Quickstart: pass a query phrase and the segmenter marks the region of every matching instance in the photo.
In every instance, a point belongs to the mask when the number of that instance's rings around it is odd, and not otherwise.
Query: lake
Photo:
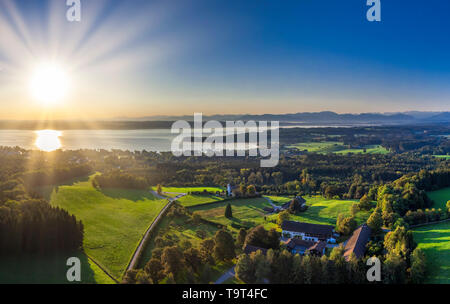
[[[109,150],[114,149],[136,151],[140,151],[144,150],[158,152],[166,152],[171,151],[171,142],[178,134],[172,134],[170,129],[144,129],[140,130],[67,130],[63,131],[49,130],[34,131],[32,130],[0,130],[0,146],[14,147],[18,146],[25,149],[37,149],[45,151],[53,151],[57,149],[69,150],[90,149],[102,149]],[[316,128],[325,126],[313,125],[282,126],[279,128],[291,128],[295,127],[308,128]],[[329,127],[350,127],[352,126],[326,126]],[[244,148],[238,146],[238,150]]]
[[[0,130],[0,146],[15,147],[17,146],[26,149],[35,149],[50,152],[58,149],[67,150],[92,149],[103,149],[107,150],[116,149],[120,150],[141,151],[167,152],[171,151],[171,146],[173,139],[179,134],[172,134],[170,129],[147,129],[143,130],[68,130],[64,131],[48,130],[33,131],[29,130]],[[245,150],[256,145],[243,144],[239,144],[235,146],[239,150]],[[225,149],[233,149],[233,145],[228,145],[224,144]]]
[[[56,149],[70,150],[87,149],[104,149],[109,150],[113,149],[128,150],[143,150],[161,152],[170,151],[172,139],[177,135],[171,133],[169,129],[153,129],[151,130],[78,130],[56,131],[6,130],[0,130],[0,146],[5,146],[14,147],[18,146],[27,149],[38,149],[46,151],[52,151]]]

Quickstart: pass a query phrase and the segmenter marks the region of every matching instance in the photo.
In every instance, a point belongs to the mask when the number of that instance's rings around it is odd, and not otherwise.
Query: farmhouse
[[[297,200],[302,208],[306,205],[306,201],[303,197],[299,196],[297,196],[292,200]],[[286,203],[281,206],[282,211],[283,210],[285,210],[289,209],[292,202],[293,201],[290,201]]]
[[[370,238],[371,234],[371,228],[365,224],[355,230],[351,237],[347,242],[344,248],[344,256],[346,260],[349,260],[352,253],[354,253],[358,259],[364,256],[366,248],[366,244],[367,244]]]
[[[292,221],[284,221],[281,226],[282,230],[282,235],[285,236],[285,235],[291,238],[297,237],[301,237],[303,240],[316,242],[321,241],[331,243],[335,243],[336,241],[333,237],[334,231],[334,227],[330,225],[323,225],[304,223]]]
[[[290,238],[285,244],[287,248],[291,253],[296,254],[302,254],[300,255],[309,254],[314,255],[321,256],[325,254],[326,244],[325,242],[321,241],[315,243],[310,241],[306,241],[299,238]]]
[[[327,243],[322,241],[318,241],[320,242],[316,242],[313,246],[308,249],[308,252],[312,255],[321,256],[325,254],[325,248],[326,250]]]

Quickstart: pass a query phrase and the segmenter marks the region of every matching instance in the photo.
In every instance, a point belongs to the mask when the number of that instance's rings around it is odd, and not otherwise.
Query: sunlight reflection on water
[[[48,130],[41,130],[34,132],[37,134],[37,138],[35,144],[35,145],[39,150],[47,152],[51,152],[60,149],[62,145],[60,139],[58,138],[62,136],[62,131]]]

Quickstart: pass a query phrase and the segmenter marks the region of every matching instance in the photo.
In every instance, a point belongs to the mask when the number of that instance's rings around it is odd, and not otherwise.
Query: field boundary
[[[140,256],[142,252],[142,248],[144,247],[146,239],[149,237],[150,233],[159,221],[163,214],[169,209],[173,202],[174,201],[168,201],[168,202],[155,219],[149,226],[137,245],[133,254],[131,257],[126,269],[123,275],[129,270],[135,269],[138,262],[140,258]]]
[[[160,221],[167,211],[180,197],[184,196],[184,194],[173,198],[168,199],[168,202],[153,221],[148,228],[138,244],[131,258],[123,275],[128,271],[136,268],[139,263],[143,251],[149,238],[151,235],[154,228],[158,225]]]
[[[444,223],[450,221],[450,218],[445,220],[439,221],[431,222],[414,225],[412,225],[408,228],[415,228],[431,225],[439,224]]]
[[[206,203],[199,204],[197,205],[190,206],[184,207],[188,209],[192,209],[194,208],[206,206],[222,203],[229,201],[233,201],[240,200],[261,198],[263,196],[254,196],[256,197],[242,198],[227,198],[223,200],[210,202]]]
[[[98,267],[109,277],[116,283],[119,284],[119,281],[107,271],[107,269],[99,263],[89,255],[85,252],[83,252],[89,260],[95,264]]]

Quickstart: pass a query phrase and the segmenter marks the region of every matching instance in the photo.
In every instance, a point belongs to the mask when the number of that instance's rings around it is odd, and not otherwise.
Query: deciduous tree
[[[228,232],[224,230],[220,230],[216,232],[214,239],[215,246],[214,247],[214,256],[216,259],[221,261],[226,260],[230,260],[234,258],[235,256],[235,252],[234,241],[232,235]]]
[[[377,208],[370,216],[368,220],[367,221],[367,225],[372,229],[372,233],[375,235],[378,235],[382,233],[383,220],[382,217],[380,209]]]

